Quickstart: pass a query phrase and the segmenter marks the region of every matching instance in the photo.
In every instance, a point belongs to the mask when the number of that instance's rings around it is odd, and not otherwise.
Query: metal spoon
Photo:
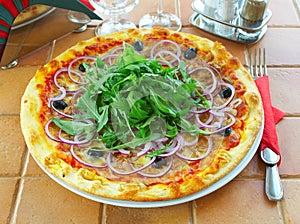
[[[280,159],[280,156],[278,155],[269,148],[265,148],[265,149],[261,151],[261,157],[263,161],[267,164],[266,169],[266,174],[265,191],[267,196],[269,200],[273,201],[277,201],[281,199],[283,195],[283,190],[278,170],[277,164]]]

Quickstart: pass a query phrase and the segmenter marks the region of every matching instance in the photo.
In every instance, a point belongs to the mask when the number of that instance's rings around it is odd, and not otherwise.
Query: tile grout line
[[[284,224],[285,222],[282,208],[281,201],[278,201],[277,203],[277,207],[278,215],[280,219],[280,224]]]
[[[286,205],[285,194],[284,192],[283,197],[280,201],[277,202],[277,208],[279,215],[281,223],[279,224],[287,224],[291,223],[288,207],[287,209]]]
[[[46,59],[46,63],[50,62],[53,56],[54,48],[55,48],[56,40],[53,40],[50,44],[50,48]]]
[[[100,219],[100,224],[106,224],[107,223],[106,216],[107,204],[103,204],[102,209],[102,211],[100,215],[102,216]]]
[[[191,203],[191,211],[192,219],[192,223],[195,224],[197,223],[197,218],[196,213],[197,207],[196,200],[193,200]]]
[[[13,208],[11,208],[11,217],[9,221],[10,224],[15,224],[16,222],[18,209],[20,204],[21,198],[23,192],[24,184],[24,177],[26,173],[27,169],[27,168],[29,161],[30,154],[28,150],[26,150],[26,152],[24,156],[25,158],[24,157],[23,167],[21,171],[20,180],[15,201]]]
[[[294,0],[292,2],[295,10],[297,14],[297,16],[300,20],[300,6],[298,6],[297,2]]]

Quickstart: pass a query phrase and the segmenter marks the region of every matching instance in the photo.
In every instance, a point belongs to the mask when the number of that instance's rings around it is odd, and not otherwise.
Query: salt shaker
[[[209,16],[212,17],[216,16],[215,15],[215,11],[217,7],[218,1],[216,0],[203,0],[204,8],[204,13]]]
[[[217,7],[218,1],[219,0],[202,0],[202,1],[204,5],[204,7],[203,11],[205,14],[206,15],[213,18],[215,17],[215,12]],[[208,19],[204,17],[201,19],[207,24],[205,25],[212,26],[215,24],[211,19]]]
[[[234,23],[234,22],[237,18],[238,4],[238,0],[219,0],[218,3],[216,11],[216,18],[220,21],[222,21],[226,23]],[[230,26],[220,23],[218,23],[215,29],[215,30],[217,34],[221,34],[223,36],[229,36],[233,35],[234,31],[234,28]]]

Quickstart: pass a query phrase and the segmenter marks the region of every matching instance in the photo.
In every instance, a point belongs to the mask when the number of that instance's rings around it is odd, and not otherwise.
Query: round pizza
[[[176,199],[199,192],[215,183],[233,170],[250,150],[259,132],[262,122],[262,105],[260,95],[251,77],[238,59],[230,54],[222,44],[191,34],[173,31],[163,28],[133,29],[96,37],[80,42],[40,68],[28,85],[21,102],[21,126],[28,147],[32,155],[39,165],[52,175],[73,188],[103,198],[141,202],[159,201]]]

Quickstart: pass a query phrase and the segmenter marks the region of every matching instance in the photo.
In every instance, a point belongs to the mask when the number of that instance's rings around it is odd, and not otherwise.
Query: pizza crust
[[[162,28],[155,28],[151,29],[133,29],[126,32],[122,32],[96,37],[90,39],[79,43],[54,59],[50,62],[38,70],[35,76],[28,85],[21,102],[21,125],[25,140],[30,152],[39,165],[56,177],[75,188],[100,197],[123,200],[140,201],[155,201],[175,199],[195,193],[211,185],[226,175],[238,165],[248,152],[252,145],[262,124],[262,105],[260,95],[251,77],[245,68],[241,64],[238,59],[233,57],[225,48],[221,43],[215,42],[190,34],[172,31]],[[45,81],[47,76],[53,76],[54,72],[61,67],[69,63],[71,59],[84,53],[93,56],[105,53],[108,49],[113,48],[116,44],[124,41],[131,42],[135,40],[142,40],[154,38],[160,39],[167,38],[184,45],[199,48],[198,55],[204,61],[213,65],[221,71],[227,67],[233,68],[235,74],[238,79],[247,88],[244,98],[249,108],[249,112],[243,117],[245,129],[241,134],[241,141],[237,146],[228,150],[220,149],[210,165],[203,170],[191,174],[187,174],[182,181],[175,181],[168,183],[159,183],[150,185],[146,185],[141,182],[134,183],[126,181],[113,181],[97,174],[96,170],[83,167],[75,168],[70,163],[71,156],[69,152],[62,152],[57,150],[58,143],[51,140],[45,134],[43,125],[39,115],[45,106],[46,96],[41,97],[41,92],[46,86]],[[47,113],[45,116],[51,116]]]

